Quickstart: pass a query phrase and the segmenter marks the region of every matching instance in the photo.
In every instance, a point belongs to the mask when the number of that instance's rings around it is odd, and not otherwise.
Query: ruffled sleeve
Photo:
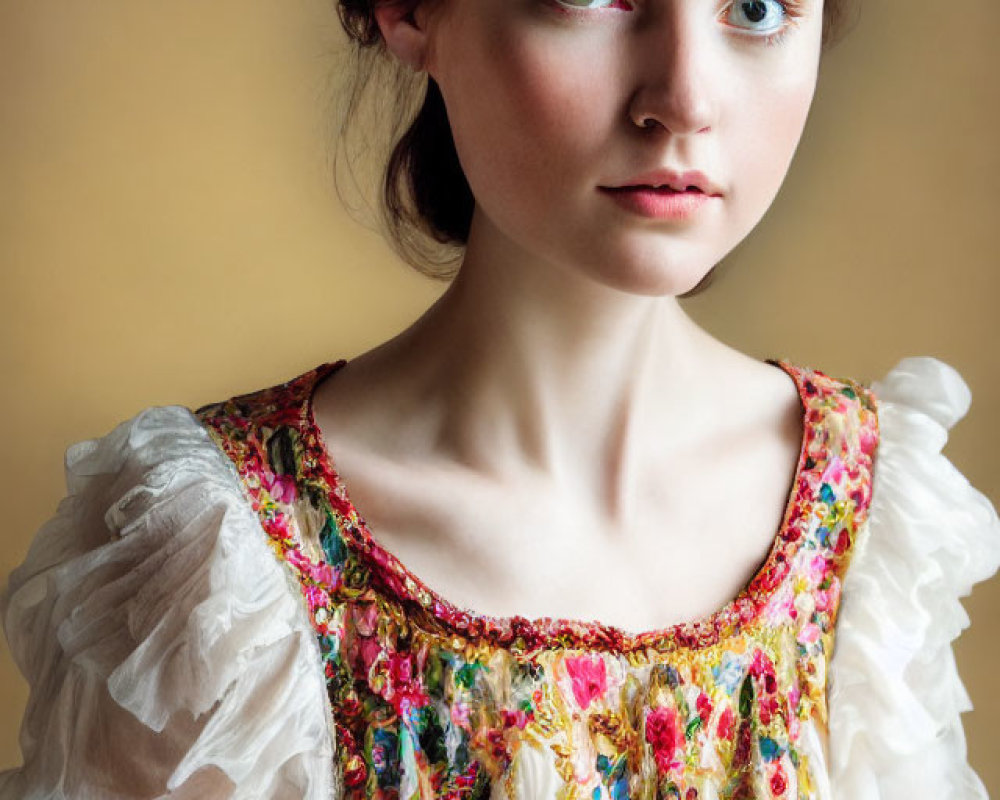
[[[35,536],[25,560],[11,575],[0,597],[0,613],[13,658],[31,685],[20,734],[24,766],[0,773],[2,800],[184,798],[285,798],[327,800],[334,796],[333,733],[318,647],[299,593],[266,542],[259,520],[244,496],[234,468],[187,407],[165,406],[146,409],[102,437],[73,444],[66,452],[67,495]]]
[[[877,401],[881,441],[874,461],[872,504],[845,579],[829,676],[830,782],[836,800],[912,800],[916,798],[987,799],[986,788],[969,764],[960,714],[973,707],[957,670],[951,644],[971,622],[958,598],[969,595],[975,583],[988,579],[1000,568],[1000,522],[993,504],[969,482],[941,452],[951,427],[970,409],[971,392],[959,373],[946,363],[930,357],[903,358],[886,376],[870,385]]]

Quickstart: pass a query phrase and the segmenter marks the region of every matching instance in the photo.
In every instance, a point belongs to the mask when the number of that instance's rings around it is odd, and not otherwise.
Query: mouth
[[[670,186],[659,186],[639,184],[619,187],[601,187],[604,191],[615,192],[628,192],[643,191],[654,192],[660,194],[705,194],[702,190],[695,186],[689,186],[684,189],[676,189]]]
[[[664,220],[692,220],[715,196],[707,193],[695,186],[689,186],[684,189],[646,184],[637,184],[619,187],[601,187],[602,192],[624,209],[645,218]]]
[[[654,192],[660,194],[701,194],[713,197],[720,197],[723,191],[705,173],[698,170],[689,170],[683,171],[662,167],[637,174],[617,185],[604,186],[600,188],[613,192]]]

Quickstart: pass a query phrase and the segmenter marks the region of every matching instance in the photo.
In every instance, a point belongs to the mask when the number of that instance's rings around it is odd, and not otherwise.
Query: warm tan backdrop
[[[332,0],[92,0],[86,3],[0,0],[0,262],[5,302],[0,324],[6,451],[0,470],[6,498],[0,553],[0,581],[25,556],[30,535],[52,513],[62,492],[62,455],[69,442],[102,434],[146,405],[195,405],[285,380],[325,360],[353,355],[388,337],[418,315],[442,289],[402,267],[373,233],[356,225],[340,208],[327,173],[330,98],[341,38]],[[868,1],[857,27],[825,60],[815,107],[787,183],[759,229],[735,252],[710,294],[689,302],[692,313],[717,336],[754,355],[784,357],[837,374],[870,380],[908,354],[935,355],[958,367],[974,392],[973,410],[956,428],[945,451],[974,484],[994,500],[1000,499],[997,340],[998,88],[1000,18],[992,0],[968,0],[958,9],[925,0],[901,4]],[[1000,713],[994,666],[1000,661],[1000,578],[979,586],[965,603],[973,624],[957,645],[958,664],[977,709],[964,716],[972,763],[993,793],[1000,793],[994,729]],[[18,763],[17,727],[27,689],[0,640],[0,768]]]

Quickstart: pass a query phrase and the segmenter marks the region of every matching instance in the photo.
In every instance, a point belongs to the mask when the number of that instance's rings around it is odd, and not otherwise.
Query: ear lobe
[[[425,68],[428,46],[428,34],[416,18],[416,9],[405,10],[404,3],[378,3],[373,12],[389,51],[397,58],[418,73]]]

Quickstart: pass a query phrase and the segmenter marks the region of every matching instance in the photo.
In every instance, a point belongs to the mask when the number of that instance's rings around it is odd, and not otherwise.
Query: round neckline
[[[780,523],[765,559],[737,595],[714,612],[664,627],[636,632],[596,620],[557,617],[493,616],[456,605],[428,585],[398,557],[378,541],[355,505],[315,419],[313,404],[318,386],[348,363],[347,358],[323,363],[303,375],[298,396],[298,418],[303,448],[319,470],[334,509],[342,516],[341,532],[374,569],[382,589],[409,608],[422,611],[428,623],[439,632],[476,642],[485,641],[514,650],[533,650],[560,647],[621,652],[691,650],[701,649],[743,632],[784,581],[803,538],[802,523],[808,520],[814,499],[809,474],[822,469],[827,458],[810,455],[817,428],[810,405],[804,370],[782,358],[766,358],[762,362],[782,369],[795,383],[802,414],[800,452]]]

